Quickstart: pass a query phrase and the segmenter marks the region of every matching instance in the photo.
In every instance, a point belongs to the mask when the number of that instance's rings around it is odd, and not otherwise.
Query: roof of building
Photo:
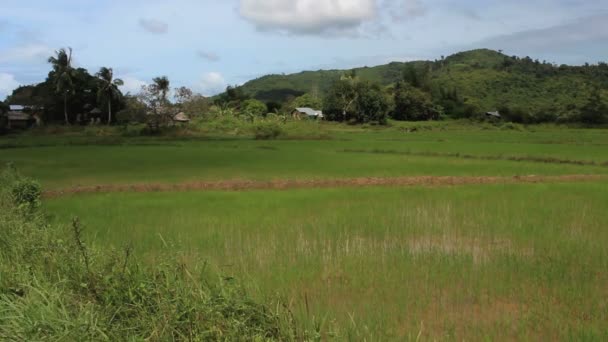
[[[322,111],[311,109],[313,108],[303,107],[295,108],[295,110],[299,112],[305,114],[309,116],[323,116],[323,115]]]
[[[500,118],[501,116],[499,112],[498,111],[494,111],[492,112],[486,112],[486,115],[491,116],[497,117]]]
[[[103,112],[98,108],[94,108],[88,113],[93,114],[100,114]]]
[[[9,105],[10,110],[13,111],[21,111],[25,110],[26,107],[22,105]]]
[[[190,120],[190,119],[185,113],[181,112],[177,114],[173,117],[174,122],[175,121],[182,122],[189,122]]]

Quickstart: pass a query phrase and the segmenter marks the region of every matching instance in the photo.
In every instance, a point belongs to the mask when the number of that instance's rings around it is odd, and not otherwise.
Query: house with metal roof
[[[7,129],[23,129],[28,128],[35,124],[37,120],[27,111],[31,108],[21,105],[9,105],[9,110],[6,114],[7,122]]]
[[[19,112],[23,112],[27,107],[22,105],[9,105],[9,111]]]
[[[301,107],[299,108],[295,108],[292,112],[292,116],[297,119],[305,118],[312,119],[322,119],[324,116],[322,111],[306,107]]]

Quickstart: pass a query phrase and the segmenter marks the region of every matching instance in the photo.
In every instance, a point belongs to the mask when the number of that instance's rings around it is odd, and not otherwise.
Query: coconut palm
[[[121,91],[117,88],[125,83],[120,79],[113,79],[113,72],[112,68],[102,67],[96,75],[99,80],[100,80],[101,84],[97,94],[99,102],[104,98],[108,103],[108,125],[112,124],[111,123],[112,117],[112,109],[111,105],[113,100],[117,99],[121,95]]]
[[[48,62],[52,64],[53,70],[55,74],[55,89],[57,93],[63,94],[64,104],[64,113],[65,123],[69,125],[67,105],[67,99],[69,94],[73,89],[73,78],[75,75],[74,69],[72,67],[72,49],[68,47],[68,50],[62,48],[55,52],[55,56],[49,57]]]
[[[159,94],[162,105],[166,104],[167,98],[167,93],[169,92],[170,88],[170,82],[166,76],[160,76],[162,77],[157,77],[153,79],[154,84],[153,84],[155,91]]]

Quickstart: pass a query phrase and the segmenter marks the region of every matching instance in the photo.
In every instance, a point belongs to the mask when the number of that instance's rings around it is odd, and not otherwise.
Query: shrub
[[[254,126],[254,134],[256,139],[261,140],[277,139],[283,132],[281,127],[277,123],[271,122],[264,122],[266,123],[261,123]]]
[[[146,125],[142,124],[130,124],[123,126],[121,129],[121,135],[125,137],[136,137],[144,135],[148,132],[148,129]]]
[[[0,205],[6,202],[15,207],[22,207],[31,210],[38,208],[40,204],[42,191],[39,183],[33,180],[21,176],[13,165],[9,162],[0,174]]]
[[[115,114],[116,120],[119,124],[138,123],[146,123],[146,113],[145,109],[123,109]]]
[[[198,126],[201,128],[209,132],[234,133],[238,133],[238,131],[246,125],[246,123],[231,115],[229,115],[210,121],[205,122]]]
[[[41,187],[39,183],[30,179],[24,178],[18,180],[12,184],[10,192],[13,201],[17,206],[22,207],[26,207],[32,209],[39,207],[42,192]]]

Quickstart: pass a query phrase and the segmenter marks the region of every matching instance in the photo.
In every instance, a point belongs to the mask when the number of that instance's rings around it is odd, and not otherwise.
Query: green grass
[[[510,185],[388,189],[384,188],[233,192],[104,194],[68,197],[47,201],[46,206],[59,222],[76,215],[84,221],[87,237],[97,245],[118,247],[130,243],[136,246],[136,252],[151,258],[160,251],[173,249],[193,258],[202,257],[219,266],[220,272],[242,278],[261,296],[282,295],[301,321],[327,317],[323,331],[377,340],[415,338],[420,331],[423,337],[435,339],[604,339],[608,338],[608,304],[605,285],[608,280],[608,230],[608,183],[590,184]]]
[[[314,330],[300,331],[277,300],[262,304],[253,301],[234,279],[223,278],[208,271],[205,263],[190,260],[187,265],[174,250],[156,254],[156,262],[140,262],[130,248],[114,249],[87,243],[83,239],[81,226],[76,219],[70,226],[63,224],[50,224],[40,209],[39,188],[36,183],[22,177],[11,168],[0,169],[0,341],[184,341],[229,341],[238,340],[265,341],[284,341],[316,335]]]
[[[86,240],[99,249],[114,249],[131,244],[143,264],[152,264],[171,252],[186,264],[205,258],[218,273],[238,279],[260,303],[272,303],[277,294],[295,315],[299,331],[323,331],[323,337],[336,336],[338,340],[396,340],[424,338],[458,340],[504,339],[531,340],[608,340],[608,293],[605,288],[608,281],[608,182],[521,184],[438,187],[306,189],[279,191],[131,193],[103,193],[47,199],[43,204],[53,223],[62,223],[78,215],[84,224]],[[602,129],[569,129],[553,126],[515,126],[505,129],[488,125],[473,126],[464,122],[438,122],[430,123],[394,123],[388,128],[351,126],[323,123],[318,126],[325,140],[295,140],[287,134],[283,140],[253,141],[250,136],[226,132],[216,135],[173,136],[125,138],[110,129],[107,136],[89,136],[77,130],[57,136],[34,133],[0,139],[0,163],[11,161],[26,175],[40,180],[46,189],[90,185],[157,182],[170,183],[203,180],[337,179],[347,177],[393,177],[413,175],[487,176],[587,174],[608,174],[608,134]],[[314,123],[291,124],[290,131],[311,131]]]
[[[321,125],[331,133],[331,140],[287,140],[257,141],[235,138],[221,140],[140,138],[131,140],[113,137],[100,138],[90,137],[18,137],[9,141],[18,145],[37,144],[42,146],[0,149],[0,163],[13,162],[24,173],[41,181],[47,189],[83,185],[153,182],[177,182],[199,180],[241,179],[330,178],[373,176],[388,177],[411,175],[464,175],[595,174],[607,173],[608,167],[599,165],[608,163],[608,136],[604,130],[573,130],[539,127],[532,131],[473,130],[469,127],[446,124],[433,126],[417,125],[421,130],[414,133],[405,132],[407,125],[384,129],[364,129],[338,125]],[[526,161],[525,158],[547,158],[569,162],[581,161],[598,165],[575,165]],[[504,160],[483,160],[484,156],[501,159],[524,158],[519,162]],[[91,145],[86,143],[104,141],[111,143]]]

